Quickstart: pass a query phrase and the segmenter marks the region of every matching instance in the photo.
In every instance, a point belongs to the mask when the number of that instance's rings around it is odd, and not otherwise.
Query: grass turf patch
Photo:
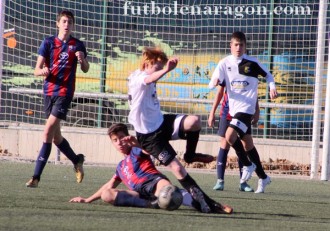
[[[262,194],[247,193],[238,191],[239,180],[237,176],[227,175],[225,181],[225,191],[212,191],[216,178],[215,174],[191,173],[192,176],[209,196],[222,203],[230,205],[234,208],[234,214],[230,215],[214,214],[203,214],[182,205],[179,210],[171,211],[124,207],[116,207],[97,201],[90,204],[77,204],[68,202],[72,197],[79,196],[88,197],[111,178],[114,172],[114,168],[107,167],[85,166],[85,180],[80,184],[76,183],[72,166],[47,164],[38,188],[26,188],[25,184],[33,172],[34,164],[0,161],[0,167],[2,175],[0,181],[0,230],[129,230],[139,231],[154,230],[241,230],[251,229],[256,230],[327,230],[330,225],[330,209],[329,182],[272,177],[272,182],[266,189],[266,193]],[[164,172],[174,184],[180,187],[178,182],[170,172]],[[257,180],[255,176],[249,183],[256,190]]]

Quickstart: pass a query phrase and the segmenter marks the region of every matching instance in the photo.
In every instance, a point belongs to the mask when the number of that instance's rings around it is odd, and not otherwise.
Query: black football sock
[[[192,189],[194,188],[198,190],[203,194],[204,198],[207,203],[207,204],[211,205],[214,201],[206,194],[203,191],[197,184],[193,178],[188,174],[183,178],[184,179],[178,180],[183,187],[184,188],[191,194]],[[201,208],[199,203],[196,203],[195,199],[194,198],[195,203],[194,201],[193,205],[197,210],[201,211]]]
[[[247,150],[247,154],[250,160],[256,165],[256,169],[255,171],[259,178],[264,179],[268,178],[267,177],[266,173],[265,173],[261,163],[259,155],[255,147],[248,151]]]
[[[186,136],[185,136],[187,141],[186,142],[186,151],[184,155],[184,160],[188,163],[192,162],[192,160],[194,157],[196,153],[196,150],[199,139],[199,136],[200,130],[196,131],[192,131],[186,132]]]
[[[251,164],[252,164],[248,158],[243,146],[243,145],[240,139],[238,137],[235,142],[232,146],[236,152],[237,155],[239,159],[244,166],[251,166]]]
[[[72,149],[70,145],[66,139],[64,138],[63,137],[63,141],[59,144],[57,146],[62,153],[70,160],[71,160],[73,164],[77,164],[79,160],[78,156],[75,153]]]

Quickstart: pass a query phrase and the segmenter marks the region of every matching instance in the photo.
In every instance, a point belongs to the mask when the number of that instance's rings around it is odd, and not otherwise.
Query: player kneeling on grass
[[[157,170],[148,154],[143,153],[139,147],[135,137],[129,135],[127,126],[123,124],[114,124],[109,128],[108,133],[110,140],[115,147],[125,158],[121,161],[120,161],[116,169],[114,176],[95,193],[91,196],[87,198],[80,197],[76,197],[70,200],[70,202],[87,203],[100,199],[115,206],[145,207],[148,208],[159,208],[157,197],[167,188],[171,189],[171,184],[167,177]],[[182,190],[182,196],[176,196],[177,200],[172,203],[161,207],[168,210],[173,210],[178,208],[181,204],[183,199],[183,204],[191,207],[192,199],[188,193]],[[128,190],[115,189],[122,182],[130,189]]]

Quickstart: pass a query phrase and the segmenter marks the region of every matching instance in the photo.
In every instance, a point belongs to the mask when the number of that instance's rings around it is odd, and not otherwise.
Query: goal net
[[[39,124],[44,124],[42,89],[43,78],[33,76],[39,46],[44,38],[56,34],[56,15],[62,9],[71,9],[75,15],[75,27],[73,35],[84,42],[88,52],[90,71],[85,74],[78,69],[76,83],[76,94],[65,125],[91,128],[100,127],[107,127],[114,122],[127,123],[128,106],[126,100],[128,74],[139,67],[139,57],[144,46],[161,46],[169,56],[178,55],[180,59],[178,67],[159,82],[157,88],[164,113],[191,113],[200,115],[203,123],[202,134],[215,134],[217,129],[208,128],[207,119],[216,90],[210,90],[207,86],[214,69],[220,59],[230,54],[229,43],[231,32],[242,31],[247,35],[247,53],[255,56],[271,71],[276,81],[279,97],[270,103],[266,83],[260,78],[259,97],[261,112],[259,126],[253,129],[254,137],[296,141],[300,140],[311,141],[312,137],[316,55],[317,47],[319,0],[313,0],[237,1],[221,0],[217,1],[185,0],[168,1],[162,0],[142,1],[111,0],[107,1],[93,0],[74,1],[60,0],[53,1],[45,0],[6,0],[4,6],[3,54],[0,121]],[[326,20],[328,25],[330,15],[328,10]],[[325,69],[323,77],[325,87]]]

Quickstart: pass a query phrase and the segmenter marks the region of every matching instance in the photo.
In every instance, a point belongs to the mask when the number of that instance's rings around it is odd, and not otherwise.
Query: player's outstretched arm
[[[144,80],[146,84],[150,84],[151,83],[156,82],[166,74],[176,68],[177,65],[179,60],[177,57],[174,57],[169,59],[165,67],[162,69],[151,74],[147,77]]]
[[[96,200],[98,200],[100,199],[102,194],[104,190],[106,190],[110,188],[115,188],[121,183],[118,181],[114,179],[116,178],[113,178],[105,184],[96,192],[91,196],[87,198],[80,197],[75,197],[69,200],[69,202],[80,203],[90,203]]]

